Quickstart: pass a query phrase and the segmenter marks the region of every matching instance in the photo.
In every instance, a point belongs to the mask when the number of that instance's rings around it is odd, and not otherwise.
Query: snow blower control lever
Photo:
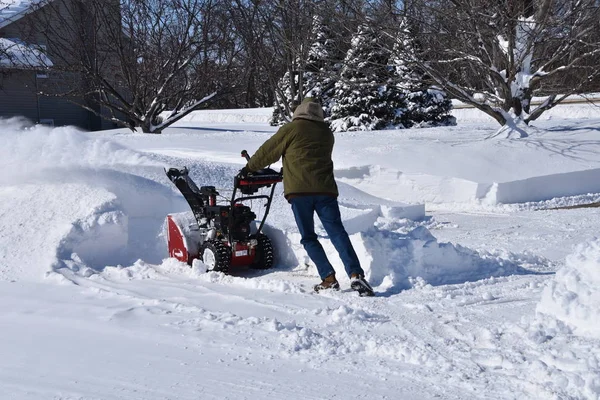
[[[276,183],[281,182],[282,180],[282,172],[277,172],[270,168],[266,168],[255,172],[250,173],[244,176],[238,174],[234,181],[234,189],[231,202],[232,206],[236,206],[239,202],[248,200],[261,199],[265,199],[266,201],[265,207],[266,207],[262,220],[258,228],[258,232],[261,232],[272,202]],[[253,194],[265,187],[272,187],[269,195],[261,194],[263,195],[248,196]],[[241,154],[248,161],[250,160],[250,156],[246,150],[242,150]],[[238,189],[245,197],[236,198],[236,193]]]
[[[269,168],[243,175],[239,172],[235,177],[231,200],[225,204],[217,204],[218,193],[214,186],[197,186],[189,176],[189,169],[170,168],[166,174],[179,190],[189,204],[195,221],[191,222],[183,213],[167,215],[167,230],[169,255],[191,265],[194,259],[200,259],[210,269],[227,273],[230,267],[246,265],[254,268],[267,269],[273,266],[273,251],[270,239],[262,232],[272,201],[276,184],[283,180],[282,172],[277,172]],[[256,214],[243,203],[250,200],[265,200],[265,211],[255,231],[251,229],[252,222],[256,220]],[[261,189],[270,187],[268,194],[258,193]],[[250,157],[245,150],[241,153],[248,161]],[[237,197],[239,191],[242,195]]]

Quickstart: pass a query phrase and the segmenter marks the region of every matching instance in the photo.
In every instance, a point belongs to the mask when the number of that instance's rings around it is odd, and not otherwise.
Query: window
[[[44,119],[40,119],[39,124],[44,125],[50,126],[54,127],[54,119],[50,119],[46,118]]]

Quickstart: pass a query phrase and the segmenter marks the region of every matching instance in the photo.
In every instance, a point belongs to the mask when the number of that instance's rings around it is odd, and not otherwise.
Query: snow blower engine
[[[218,193],[214,186],[203,186],[199,188],[188,175],[188,168],[183,169],[171,168],[165,171],[167,175],[183,195],[192,210],[193,220],[188,213],[168,214],[167,221],[168,250],[169,256],[192,265],[194,259],[199,259],[211,270],[228,273],[231,266],[247,266],[259,269],[270,269],[273,264],[273,250],[271,241],[262,231],[267,216],[272,202],[276,184],[283,180],[282,173],[268,168],[243,176],[239,174],[235,177],[232,198],[225,204],[217,204]],[[252,233],[251,226],[257,215],[244,202],[249,200],[265,200],[265,210],[256,232]],[[269,194],[259,194],[260,189],[271,187]],[[241,155],[249,160],[248,153],[244,150]],[[242,197],[236,197],[238,190]]]

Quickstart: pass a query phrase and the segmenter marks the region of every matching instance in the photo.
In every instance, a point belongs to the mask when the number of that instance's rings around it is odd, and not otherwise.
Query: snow
[[[552,128],[532,133],[529,138],[515,140],[487,139],[494,124],[466,123],[455,127],[367,132],[337,134],[338,141],[346,141],[352,145],[337,148],[334,154],[338,177],[341,181],[378,197],[414,203],[425,201],[429,203],[452,202],[486,202],[491,204],[538,201],[559,197],[599,192],[599,159],[594,156],[598,147],[595,119],[580,119],[568,127],[554,129],[554,120],[540,121],[538,125]],[[183,145],[177,146],[157,140],[146,140],[141,150],[190,159],[201,157],[220,162],[241,164],[240,147],[257,148],[275,129],[261,124],[224,124],[204,123],[201,129],[188,122],[180,122],[177,139]],[[244,134],[244,145],[236,146],[236,138]],[[202,133],[202,141],[193,140],[193,132]],[[121,140],[131,140],[129,135]]]
[[[6,399],[281,399],[385,398],[392,399],[600,399],[600,241],[596,239],[600,218],[596,208],[554,209],[600,201],[598,116],[581,105],[558,106],[553,117],[536,122],[525,139],[484,139],[498,130],[495,122],[458,117],[455,127],[336,134],[334,156],[342,218],[377,297],[361,298],[351,291],[341,263],[319,223],[317,229],[342,285],[342,291],[314,295],[310,289],[318,280],[316,270],[305,253],[289,207],[279,186],[265,230],[276,248],[276,267],[267,271],[239,269],[228,275],[209,271],[197,260],[192,268],[167,257],[164,224],[167,213],[189,221],[189,207],[165,175],[163,167],[186,165],[197,184],[214,186],[227,198],[234,174],[243,166],[242,148],[252,153],[276,130],[267,124],[272,110],[195,111],[161,135],[146,135],[122,130],[88,133],[69,127],[35,126],[21,119],[0,120],[0,264],[0,389]],[[252,208],[261,216],[262,208],[256,202]]]
[[[30,10],[32,6],[37,5],[47,0],[0,0],[0,28],[1,28],[15,21],[20,18],[24,15]]]
[[[537,308],[538,312],[555,318],[570,325],[577,335],[588,335],[600,340],[600,239],[595,239],[589,242],[580,244],[572,254],[567,257],[565,266],[558,271],[555,278],[544,291],[540,302]]]
[[[49,68],[53,66],[53,63],[41,49],[27,44],[17,39],[0,38],[0,67],[19,68]]]
[[[272,115],[272,108],[256,108],[254,109],[242,109],[220,110],[198,110],[191,113],[181,119],[182,122],[209,123],[260,123],[268,123]]]
[[[104,266],[114,261],[128,259],[127,245],[140,246],[148,252],[147,256],[156,261],[161,261],[162,249],[148,249],[146,229],[151,226],[161,227],[165,216],[161,213],[155,214],[155,207],[169,207],[181,201],[174,198],[170,190],[148,179],[118,171],[114,167],[120,165],[134,165],[138,168],[150,168],[160,173],[161,164],[115,143],[81,132],[72,127],[52,128],[40,125],[30,127],[21,119],[14,118],[2,121],[0,157],[5,174],[0,179],[0,196],[3,205],[0,217],[0,226],[12,228],[0,235],[0,258],[2,264],[18,266],[0,270],[0,279],[12,280],[21,277],[36,278],[60,266],[74,252],[91,266]],[[29,254],[30,265],[22,262],[24,254]]]
[[[0,0],[0,14],[2,17],[7,18],[10,16],[21,12],[32,6],[34,4],[39,3],[43,0]]]

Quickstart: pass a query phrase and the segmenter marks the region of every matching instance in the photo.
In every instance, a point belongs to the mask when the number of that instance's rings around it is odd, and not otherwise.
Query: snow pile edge
[[[573,253],[566,258],[566,265],[558,270],[555,277],[544,290],[541,299],[536,308],[537,312],[566,323],[576,335],[587,336],[600,340],[600,239],[596,238],[588,242],[580,244]]]

